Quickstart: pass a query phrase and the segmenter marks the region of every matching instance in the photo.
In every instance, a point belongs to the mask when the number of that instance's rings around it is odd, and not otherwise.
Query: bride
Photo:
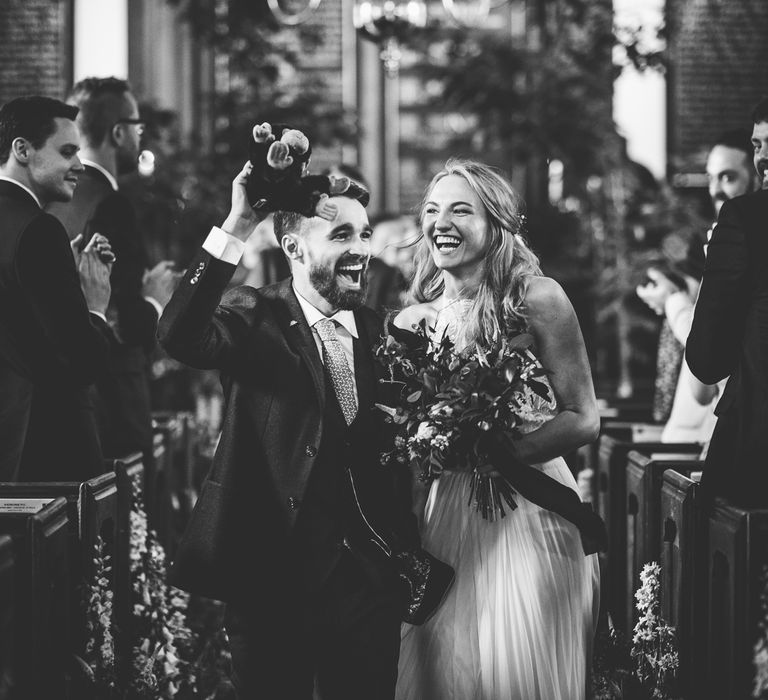
[[[472,474],[446,471],[431,485],[425,507],[422,539],[424,548],[456,569],[456,582],[436,614],[424,626],[403,625],[397,694],[399,700],[578,700],[585,697],[599,602],[599,574],[597,554],[586,555],[579,530],[570,520],[515,493],[516,508],[501,518],[486,520],[469,505]],[[437,337],[447,331],[458,348],[487,347],[506,325],[525,326],[535,338],[535,356],[548,372],[552,401],[533,396],[523,420],[522,436],[504,457],[533,466],[555,481],[550,483],[577,491],[575,480],[562,455],[596,438],[599,422],[589,365],[575,312],[559,284],[541,274],[537,259],[521,237],[521,201],[506,180],[490,167],[474,161],[451,159],[429,184],[421,209],[422,238],[412,292],[420,303],[402,310],[394,324],[407,330],[425,318]],[[504,464],[493,463],[503,476]]]

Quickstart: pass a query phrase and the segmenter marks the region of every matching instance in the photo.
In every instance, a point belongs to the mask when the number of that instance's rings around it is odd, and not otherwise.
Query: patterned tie
[[[323,361],[330,377],[347,425],[351,424],[355,417],[358,408],[355,394],[352,374],[343,348],[337,336],[335,322],[326,318],[317,321],[314,325],[322,342],[323,350]]]

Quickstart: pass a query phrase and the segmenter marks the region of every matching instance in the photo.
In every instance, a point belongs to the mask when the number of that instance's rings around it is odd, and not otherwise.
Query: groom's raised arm
[[[252,211],[245,194],[245,183],[251,164],[247,164],[234,180],[232,192],[232,208],[221,228],[214,227],[204,243],[202,249],[193,260],[160,318],[158,332],[160,343],[171,356],[191,366],[204,369],[227,367],[239,336],[246,330],[247,323],[243,313],[245,304],[240,304],[236,295],[225,305],[220,305],[221,299],[241,257],[245,242],[265,214]]]

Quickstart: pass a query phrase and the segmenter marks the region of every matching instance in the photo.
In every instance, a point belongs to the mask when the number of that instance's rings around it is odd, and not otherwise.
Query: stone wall
[[[667,0],[667,12],[670,36],[668,152],[671,173],[702,172],[708,147],[722,130],[740,127],[751,129],[750,113],[753,106],[768,90],[768,2],[764,0]]]
[[[71,51],[71,32],[72,0],[0,0],[0,105],[16,97],[28,94],[42,94],[63,99],[71,83],[72,74]]]

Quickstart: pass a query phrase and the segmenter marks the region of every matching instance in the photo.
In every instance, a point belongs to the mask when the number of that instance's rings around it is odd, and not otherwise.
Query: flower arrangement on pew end
[[[131,575],[134,604],[133,608],[135,635],[132,651],[131,670],[129,682],[129,697],[142,698],[174,698],[183,689],[196,693],[196,670],[190,660],[194,639],[185,619],[190,597],[187,593],[166,585],[166,555],[153,530],[149,530],[140,492],[134,492],[134,506],[131,512]]]
[[[400,463],[412,467],[421,481],[428,482],[439,477],[447,469],[473,473],[473,486],[470,504],[487,520],[506,516],[505,507],[516,509],[513,488],[504,477],[479,474],[476,468],[488,463],[482,444],[495,433],[505,433],[514,439],[519,437],[522,417],[535,408],[536,396],[547,403],[552,400],[549,385],[541,380],[546,374],[531,352],[533,337],[525,332],[509,332],[485,352],[478,347],[466,352],[458,352],[451,338],[446,334],[439,338],[434,337],[435,332],[423,319],[411,333],[393,335],[391,331],[384,333],[375,351],[376,360],[386,369],[388,378],[380,383],[389,390],[386,402],[376,404],[386,415],[384,419],[395,427],[394,448],[381,454],[382,464]]]
[[[761,576],[762,590],[760,600],[761,613],[758,622],[758,635],[753,647],[753,663],[755,670],[752,697],[761,700],[768,700],[768,565],[764,565]]]
[[[119,698],[116,660],[112,621],[113,617],[113,593],[110,587],[109,580],[111,565],[105,541],[99,536],[94,546],[93,568],[93,581],[83,589],[83,600],[86,617],[86,628],[89,635],[83,656],[75,656],[78,667],[86,679],[95,698]]]
[[[640,574],[641,585],[635,593],[636,605],[640,617],[634,628],[631,652],[631,656],[635,662],[635,674],[654,699],[670,700],[679,697],[678,684],[679,657],[676,630],[660,616],[660,580],[661,568],[657,562],[650,562],[644,566]]]
[[[88,696],[102,700],[185,700],[195,698],[214,698],[218,689],[225,687],[230,657],[226,637],[221,627],[221,609],[216,601],[192,598],[185,592],[168,585],[166,579],[166,554],[154,531],[149,529],[140,491],[135,487],[133,504],[130,514],[130,565],[133,602],[133,622],[130,667],[127,672],[118,673],[113,624],[113,596],[109,579],[110,566],[103,541],[99,538],[94,557],[94,576],[85,588],[84,604],[89,636],[84,656],[76,659],[88,683]]]

